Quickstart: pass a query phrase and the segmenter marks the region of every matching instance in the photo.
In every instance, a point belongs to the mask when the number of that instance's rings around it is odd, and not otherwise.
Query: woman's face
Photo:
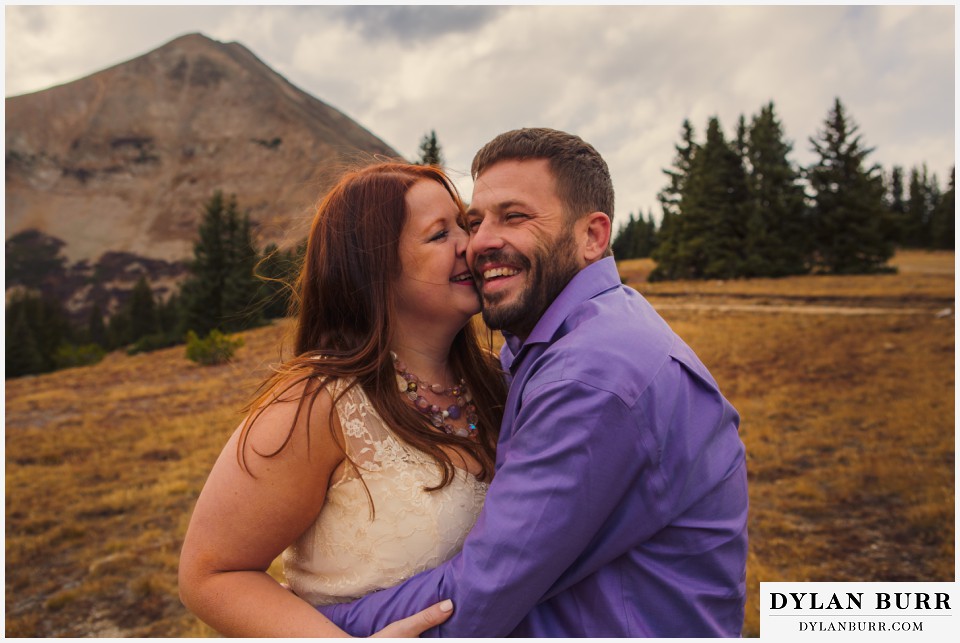
[[[425,179],[417,182],[410,187],[405,196],[408,216],[399,241],[401,269],[396,289],[398,311],[402,319],[408,319],[428,329],[446,321],[458,329],[480,310],[480,300],[465,259],[468,235],[459,225],[460,211],[447,190],[436,181]]]

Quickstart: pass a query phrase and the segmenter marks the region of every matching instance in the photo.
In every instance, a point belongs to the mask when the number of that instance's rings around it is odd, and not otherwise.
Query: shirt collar
[[[501,360],[504,367],[512,370],[512,365],[520,356],[523,350],[535,344],[550,342],[562,324],[580,304],[614,287],[620,286],[622,283],[614,257],[606,257],[581,269],[570,281],[543,314],[525,341],[508,332],[503,332],[505,343],[502,350]]]

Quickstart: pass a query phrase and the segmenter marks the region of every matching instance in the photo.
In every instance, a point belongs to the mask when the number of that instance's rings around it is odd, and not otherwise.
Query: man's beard
[[[518,253],[495,251],[483,256],[485,261],[508,263],[518,265],[524,270],[527,282],[525,287],[511,304],[496,305],[507,293],[482,294],[483,307],[482,316],[488,327],[498,330],[504,330],[524,339],[528,336],[547,309],[580,269],[575,257],[576,245],[572,229],[564,228],[549,248],[538,244],[531,259]]]

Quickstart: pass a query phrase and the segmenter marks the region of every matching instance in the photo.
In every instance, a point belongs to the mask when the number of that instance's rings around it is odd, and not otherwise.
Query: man
[[[503,133],[478,152],[471,170],[476,183],[467,219],[471,236],[466,256],[482,293],[485,321],[506,337],[500,360],[512,380],[497,452],[497,469],[482,512],[461,553],[443,565],[350,604],[320,608],[322,612],[354,635],[365,635],[443,599],[452,599],[456,609],[448,621],[426,633],[440,636],[661,637],[740,636],[745,596],[747,493],[744,448],[738,434],[739,415],[723,397],[704,365],[637,292],[622,285],[610,249],[613,189],[606,164],[594,148],[574,135],[538,127]]]

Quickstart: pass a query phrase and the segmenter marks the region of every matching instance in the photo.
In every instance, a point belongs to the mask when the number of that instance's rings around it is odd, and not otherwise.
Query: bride
[[[463,205],[449,180],[436,168],[384,162],[348,174],[329,192],[315,215],[297,288],[299,301],[294,357],[269,378],[212,469],[192,515],[181,554],[179,577],[181,600],[197,616],[224,635],[252,637],[346,636],[314,606],[347,601],[398,583],[455,555],[476,519],[493,472],[494,450],[507,388],[494,355],[482,349],[471,321],[481,306],[464,258],[467,235],[460,226]],[[451,608],[448,601],[381,630],[380,636],[415,636],[446,618]],[[288,590],[266,573],[272,561],[282,554]]]

